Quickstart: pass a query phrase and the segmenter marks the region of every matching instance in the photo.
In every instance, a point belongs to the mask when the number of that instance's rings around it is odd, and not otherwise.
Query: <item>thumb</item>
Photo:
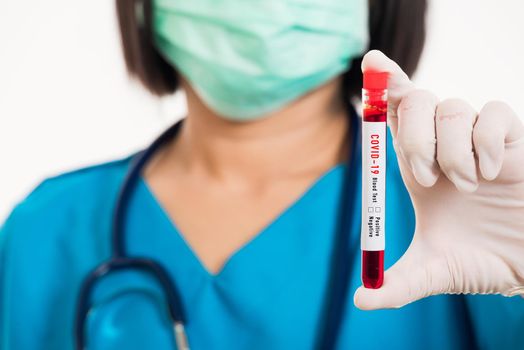
[[[407,94],[415,89],[414,85],[406,74],[397,63],[396,63],[379,50],[372,50],[364,55],[361,66],[362,72],[371,71],[388,72],[388,124],[391,129],[393,137],[396,137],[398,126],[397,110],[401,101]]]
[[[393,308],[399,308],[405,305],[425,297],[436,294],[444,293],[449,283],[446,273],[447,269],[436,260],[425,261],[424,257],[414,247],[410,247],[406,253],[389,269],[385,273],[383,286],[378,289],[368,289],[361,286],[357,290],[354,296],[354,303],[359,309],[366,310]]]
[[[392,110],[396,112],[396,110],[402,98],[409,92],[414,89],[414,85],[411,81],[408,76],[397,63],[392,60],[379,50],[372,50],[364,55],[361,66],[362,72],[370,71],[389,72],[388,83],[388,103],[391,104]]]

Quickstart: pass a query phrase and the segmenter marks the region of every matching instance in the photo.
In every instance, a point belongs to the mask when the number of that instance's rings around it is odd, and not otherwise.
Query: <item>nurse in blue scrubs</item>
[[[387,272],[383,288],[375,291],[361,289],[359,254],[345,262],[349,278],[335,349],[524,349],[524,314],[523,283],[524,232],[521,221],[524,205],[523,183],[517,175],[504,182],[471,180],[457,170],[447,171],[454,163],[436,156],[436,148],[452,144],[456,154],[470,147],[465,162],[478,161],[471,153],[471,126],[451,137],[437,120],[455,120],[471,112],[463,101],[440,102],[427,92],[416,92],[406,73],[413,73],[423,47],[425,1],[307,0],[223,1],[140,0],[116,2],[127,68],[152,92],[162,96],[183,88],[189,111],[178,132],[155,153],[140,174],[129,199],[124,225],[127,254],[158,261],[177,285],[185,314],[187,338],[192,349],[317,349],[330,282],[332,259],[347,173],[354,172],[354,186],[360,190],[360,167],[350,167],[347,162],[355,129],[350,131],[351,105],[360,94],[362,56],[368,48],[380,49],[400,65],[373,50],[364,60],[364,68],[390,71],[391,130],[388,136],[387,240],[386,267],[395,266]],[[111,224],[118,193],[136,155],[47,178],[15,207],[0,231],[0,350],[69,349],[74,348],[75,316],[81,286],[88,274],[111,255]],[[120,270],[101,278],[90,295],[90,308],[83,331],[88,349],[176,349],[164,294],[156,278],[138,270]],[[361,190],[349,199],[353,212],[344,214],[351,227],[350,245],[359,246]],[[513,124],[502,137],[524,138],[523,127],[508,111],[491,120],[510,120]],[[438,251],[444,265],[427,264],[431,252]],[[423,122],[402,125],[414,109]],[[473,232],[468,249],[460,250],[455,246]],[[511,183],[510,201],[496,202]],[[404,137],[430,133],[435,143],[422,139]],[[428,225],[442,233],[441,240],[433,240]],[[489,172],[479,147],[482,174]],[[489,293],[506,295],[440,295],[436,294]],[[507,107],[490,105],[492,114]],[[491,198],[481,191],[489,185]],[[404,161],[417,154],[419,161]],[[471,208],[479,215],[472,219]],[[489,230],[498,232],[495,240]]]

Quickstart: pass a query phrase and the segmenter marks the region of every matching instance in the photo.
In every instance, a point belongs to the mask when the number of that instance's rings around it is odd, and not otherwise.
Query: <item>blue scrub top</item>
[[[133,194],[127,224],[127,247],[131,254],[155,259],[162,263],[180,287],[181,297],[187,313],[187,332],[192,349],[287,349],[312,349],[319,325],[326,285],[344,174],[348,169],[343,163],[327,171],[293,204],[230,258],[218,275],[211,275],[203,266],[142,179]],[[130,162],[128,158],[78,170],[46,180],[15,208],[0,231],[0,349],[73,349],[74,312],[80,286],[87,273],[110,255],[110,222],[117,193]],[[360,284],[360,256],[349,263],[353,274],[338,345],[338,349],[467,349],[479,346],[484,349],[524,349],[524,299],[498,296],[440,296],[428,298],[397,310],[360,311],[353,304],[353,293]],[[89,349],[175,349],[164,298],[158,285],[150,276],[134,271],[124,271],[105,277],[96,288],[92,300],[94,307],[88,317],[86,331]],[[403,253],[411,241],[415,223],[412,205],[400,175],[394,152],[388,153],[386,232],[387,236],[386,266],[391,266]],[[361,197],[357,190],[352,217],[354,233],[352,244],[359,245]],[[352,170],[358,173],[359,188],[361,168]]]

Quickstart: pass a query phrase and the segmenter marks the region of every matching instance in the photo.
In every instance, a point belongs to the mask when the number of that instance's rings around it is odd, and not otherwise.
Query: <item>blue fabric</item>
[[[207,272],[142,180],[132,197],[128,223],[128,250],[134,254],[154,258],[161,262],[180,286],[188,318],[187,332],[193,349],[311,349],[319,322],[319,315],[323,302],[342,182],[347,166],[338,165],[326,173],[290,207],[230,258],[219,274],[213,276]],[[15,208],[0,231],[0,349],[72,349],[74,309],[82,279],[98,264],[110,256],[109,224],[118,188],[129,165],[129,158],[83,169],[46,180]],[[465,349],[479,346],[484,349],[524,349],[524,299],[498,296],[441,296],[428,298],[400,309],[366,312],[357,310],[352,303],[353,293],[360,283],[360,262],[358,256],[350,263],[353,271],[338,349]],[[174,346],[163,296],[156,282],[149,276],[136,271],[126,271],[113,274],[101,280],[93,295],[94,310],[89,314],[86,332],[91,349],[168,349]],[[391,266],[409,246],[415,224],[412,205],[400,176],[394,152],[388,153],[388,175],[386,227],[388,235],[386,265]],[[359,233],[360,195],[354,201],[353,226]]]

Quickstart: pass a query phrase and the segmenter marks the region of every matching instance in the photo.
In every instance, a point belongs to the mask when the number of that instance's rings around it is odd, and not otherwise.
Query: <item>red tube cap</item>
[[[366,71],[363,74],[363,88],[369,90],[382,90],[387,89],[388,72]]]

